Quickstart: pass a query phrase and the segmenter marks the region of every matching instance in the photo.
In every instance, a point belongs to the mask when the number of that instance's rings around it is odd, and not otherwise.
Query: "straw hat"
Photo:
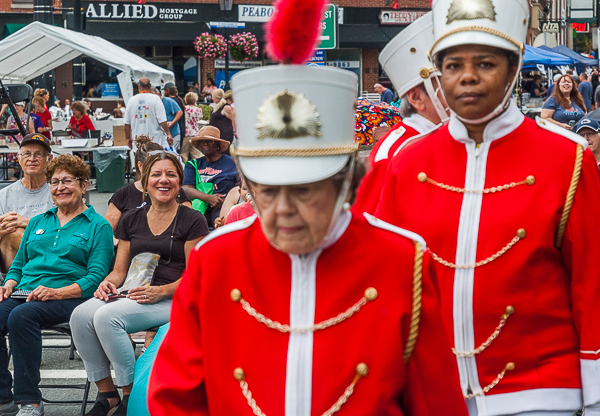
[[[190,139],[190,143],[195,147],[198,147],[199,142],[208,140],[217,141],[220,147],[220,152],[222,153],[227,150],[230,144],[229,142],[220,138],[220,131],[217,127],[211,126],[203,126],[199,131],[199,135]]]

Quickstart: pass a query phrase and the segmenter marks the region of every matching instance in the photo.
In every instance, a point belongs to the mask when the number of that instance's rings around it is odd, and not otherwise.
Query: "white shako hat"
[[[457,46],[466,45],[480,45],[494,47],[515,52],[519,58],[518,68],[511,83],[506,86],[502,102],[491,112],[485,116],[478,119],[467,119],[456,115],[460,121],[473,124],[485,123],[505,111],[509,105],[512,92],[518,78],[523,61],[524,46],[529,23],[529,5],[527,0],[433,0],[432,7],[434,36],[435,40],[430,53],[432,60],[441,51]]]
[[[434,42],[432,13],[430,11],[404,29],[389,42],[379,55],[379,61],[395,87],[399,97],[403,97],[409,90],[418,85],[435,73],[434,69],[428,54]]]
[[[393,38],[380,53],[379,61],[392,82],[398,94],[402,98],[409,90],[423,83],[426,90],[433,103],[436,110],[442,121],[448,120],[448,111],[437,97],[441,83],[439,81],[436,89],[431,82],[432,78],[437,78],[440,74],[434,67],[429,57],[429,53],[434,41],[432,12],[429,12],[415,21]]]
[[[301,65],[277,65],[242,71],[233,76],[231,84],[236,106],[236,126],[238,143],[233,151],[244,176],[256,183],[270,185],[289,185],[315,182],[331,177],[340,171],[357,152],[358,146],[354,139],[355,110],[358,82],[357,76],[350,71],[326,67],[309,67]]]
[[[433,25],[435,40],[430,55],[435,56],[439,51],[460,45],[475,44],[495,47],[516,52],[523,53],[528,28],[529,16],[529,2],[525,0],[433,0],[432,6],[433,16]]]

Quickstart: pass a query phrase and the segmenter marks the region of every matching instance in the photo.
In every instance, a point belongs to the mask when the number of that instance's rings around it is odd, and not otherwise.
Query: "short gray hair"
[[[417,111],[412,105],[409,101],[407,97],[408,93],[402,97],[401,102],[399,109],[400,115],[404,118],[410,117],[412,115],[417,113]],[[416,86],[416,87],[420,89],[422,91],[426,93],[426,89],[422,83]]]

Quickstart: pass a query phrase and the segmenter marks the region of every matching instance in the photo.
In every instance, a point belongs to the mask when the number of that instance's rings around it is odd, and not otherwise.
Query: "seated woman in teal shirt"
[[[99,284],[107,275],[114,251],[111,225],[82,200],[90,175],[89,167],[77,156],[62,155],[50,162],[46,172],[46,177],[50,184],[52,197],[56,207],[31,219],[24,233],[23,239],[15,259],[0,290],[0,414],[15,415],[21,406],[21,413],[33,416],[43,416],[42,396],[39,388],[42,339],[40,329],[69,321],[72,311],[80,304],[92,296]],[[14,397],[12,392],[13,380],[9,370],[6,340],[7,334],[11,345],[14,368]],[[12,296],[15,290],[31,290],[25,299]]]

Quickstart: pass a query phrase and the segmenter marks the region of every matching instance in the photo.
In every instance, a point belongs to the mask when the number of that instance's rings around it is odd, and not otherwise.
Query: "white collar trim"
[[[518,128],[524,120],[524,116],[512,101],[507,110],[495,118],[489,121],[484,130],[483,137],[484,142],[491,142],[509,134]],[[468,135],[467,127],[457,118],[454,112],[452,112],[449,124],[449,131],[452,137],[457,141],[463,143],[474,142]]]
[[[419,114],[415,113],[408,117],[403,119],[402,123],[416,130],[420,133],[424,133],[432,130],[436,128],[436,124],[435,124],[426,118]]]

